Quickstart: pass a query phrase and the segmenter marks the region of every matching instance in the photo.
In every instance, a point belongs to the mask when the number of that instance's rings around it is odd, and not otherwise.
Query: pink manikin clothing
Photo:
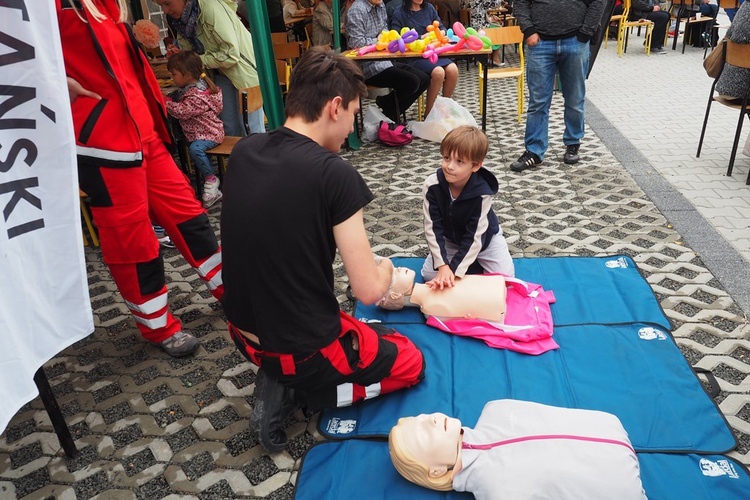
[[[490,347],[513,350],[520,353],[537,355],[560,347],[552,338],[553,323],[550,305],[556,301],[553,292],[544,290],[541,285],[525,282],[516,278],[504,277],[508,286],[506,301],[506,314],[504,324],[477,319],[428,317],[427,325],[457,335],[481,339]]]

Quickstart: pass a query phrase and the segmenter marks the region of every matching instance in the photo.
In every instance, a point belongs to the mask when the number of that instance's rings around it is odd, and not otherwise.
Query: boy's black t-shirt
[[[240,141],[232,153],[223,186],[221,227],[224,293],[223,306],[229,321],[241,329],[259,336],[263,350],[281,353],[311,353],[333,342],[340,333],[339,306],[333,290],[334,281],[332,265],[336,249],[332,227],[346,220],[375,198],[362,178],[352,165],[307,137],[283,127],[265,134],[255,134]]]

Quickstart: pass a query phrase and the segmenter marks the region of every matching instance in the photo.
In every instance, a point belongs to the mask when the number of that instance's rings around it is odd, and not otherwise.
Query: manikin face
[[[465,186],[472,173],[477,172],[481,167],[481,163],[473,163],[469,158],[461,158],[453,152],[449,155],[443,155],[441,167],[446,179],[451,186],[461,189]]]
[[[402,428],[403,442],[404,448],[408,450],[418,461],[427,466],[431,477],[440,477],[452,469],[457,462],[461,440],[461,422],[457,419],[448,417],[441,413],[434,413],[399,419],[397,426]]]
[[[396,267],[393,272],[394,274],[394,283],[392,288],[392,292],[402,294],[410,295],[413,287],[415,276],[415,271],[405,267]]]
[[[181,16],[185,6],[186,0],[155,0],[155,3],[159,5],[164,13],[166,15],[173,18],[179,19]]]

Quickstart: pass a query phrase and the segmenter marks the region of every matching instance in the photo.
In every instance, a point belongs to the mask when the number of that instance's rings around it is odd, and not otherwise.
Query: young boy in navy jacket
[[[484,273],[499,273],[514,277],[514,265],[496,215],[492,209],[492,198],[498,191],[498,182],[494,175],[482,166],[488,150],[488,139],[480,129],[470,126],[461,126],[448,133],[441,144],[442,166],[426,179],[423,186],[424,227],[430,253],[427,258],[422,269],[422,276],[429,286],[436,288],[453,287],[456,277],[461,278],[471,270],[475,272],[477,262]]]

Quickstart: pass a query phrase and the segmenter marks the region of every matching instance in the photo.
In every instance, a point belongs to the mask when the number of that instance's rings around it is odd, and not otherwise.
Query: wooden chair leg
[[[99,241],[95,229],[93,225],[91,216],[87,207],[84,200],[80,198],[81,211],[84,221],[92,241],[93,245],[97,247],[99,246]],[[87,245],[87,240],[84,234],[84,244]]]

